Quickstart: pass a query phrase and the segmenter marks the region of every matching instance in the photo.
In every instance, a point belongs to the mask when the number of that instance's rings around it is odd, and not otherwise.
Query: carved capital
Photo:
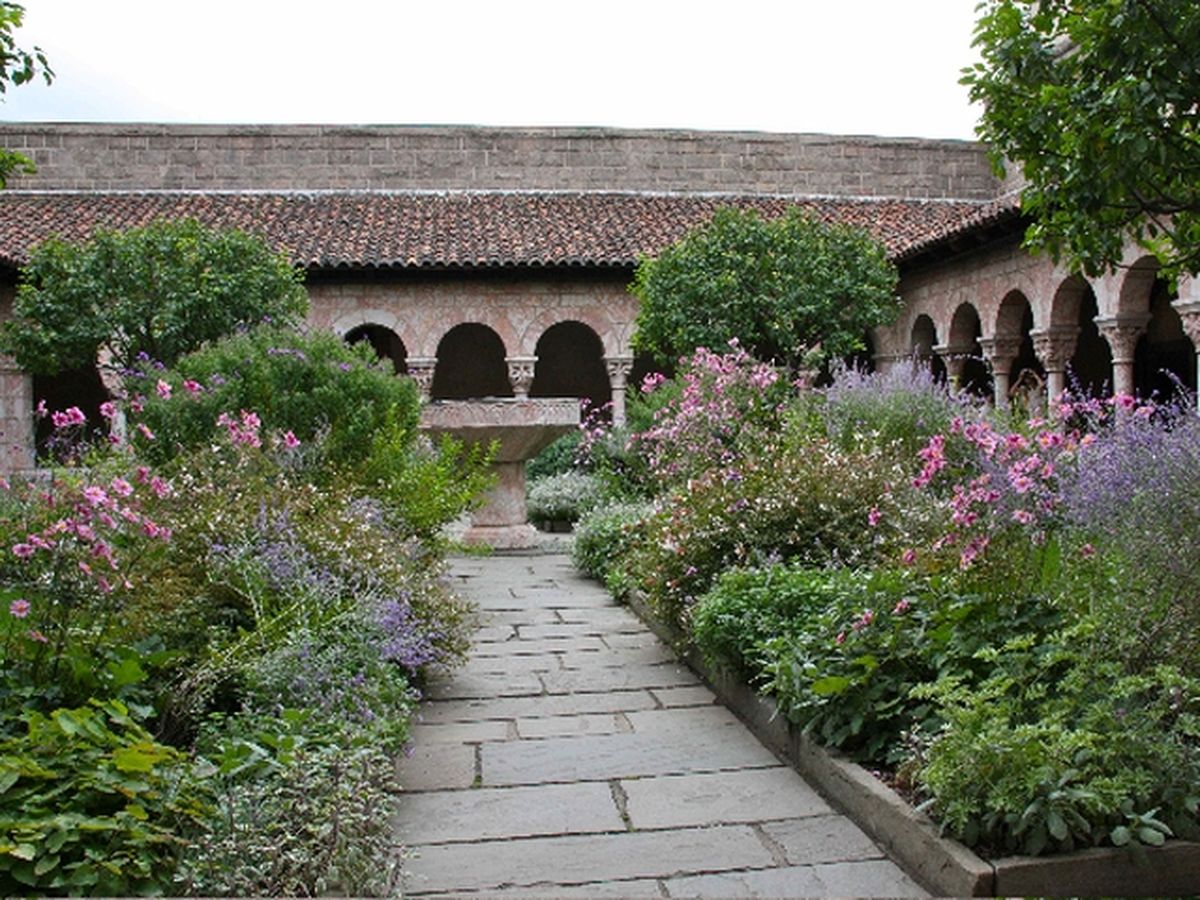
[[[407,373],[416,383],[423,399],[428,400],[431,395],[432,385],[437,362],[436,358],[422,357],[409,357],[406,361]]]
[[[516,397],[521,398],[526,398],[533,383],[537,360],[537,356],[506,357],[506,362],[509,379]]]
[[[1180,317],[1183,330],[1192,343],[1197,352],[1200,353],[1200,301],[1193,301],[1181,302],[1177,301],[1172,304]]]
[[[935,346],[931,349],[943,360],[950,379],[956,383],[961,381],[967,360],[975,354],[975,345],[954,345],[944,344]]]
[[[1065,371],[1075,351],[1080,328],[1076,326],[1056,326],[1047,329],[1031,332],[1035,353],[1047,372],[1061,372]]]
[[[621,388],[625,386],[633,367],[633,356],[611,356],[604,359],[605,367],[611,383],[614,388]]]
[[[980,338],[979,342],[982,353],[994,372],[1007,372],[1019,354],[1021,338],[1012,336],[998,336],[990,338]]]
[[[1137,342],[1144,332],[1151,316],[1147,314],[1125,315],[1095,319],[1097,327],[1110,346],[1114,364],[1130,363],[1134,361]]]

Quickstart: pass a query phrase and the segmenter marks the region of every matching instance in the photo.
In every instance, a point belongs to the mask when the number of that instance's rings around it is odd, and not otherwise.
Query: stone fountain
[[[491,465],[497,480],[487,495],[484,505],[473,513],[471,524],[464,536],[466,543],[487,545],[497,549],[517,549],[535,546],[539,536],[527,519],[525,489],[525,463],[558,437],[579,426],[579,400],[572,398],[538,398],[518,397],[435,401],[426,404],[422,409],[421,428],[432,436],[449,435],[468,444],[495,445],[497,449]]]

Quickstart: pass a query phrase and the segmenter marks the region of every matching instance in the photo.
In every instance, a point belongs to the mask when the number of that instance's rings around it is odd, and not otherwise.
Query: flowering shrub
[[[607,587],[617,596],[624,596],[631,589],[633,575],[626,555],[642,536],[647,520],[652,515],[652,507],[646,502],[613,501],[596,507],[585,513],[576,526],[572,555],[574,563],[587,574],[605,582]]]
[[[529,483],[527,493],[527,510],[529,519],[534,522],[547,521],[559,521],[576,522],[585,512],[600,500],[601,488],[598,478],[578,472],[565,472],[557,475],[548,476]]]

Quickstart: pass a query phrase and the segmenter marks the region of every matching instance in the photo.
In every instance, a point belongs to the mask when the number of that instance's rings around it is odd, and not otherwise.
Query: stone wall
[[[370,126],[93,124],[24,124],[0,123],[0,145],[28,154],[39,167],[36,176],[14,178],[9,187],[20,189],[111,190],[167,189],[172,190],[458,189],[696,191],[930,198],[990,199],[1000,190],[980,144],[960,141],[738,132],[648,131],[589,128],[530,129],[469,127]]]

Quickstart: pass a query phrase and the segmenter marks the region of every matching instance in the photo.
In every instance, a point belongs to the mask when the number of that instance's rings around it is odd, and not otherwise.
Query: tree
[[[136,369],[140,354],[167,364],[204,343],[268,319],[283,325],[299,320],[308,307],[301,274],[282,253],[276,253],[262,239],[237,231],[212,231],[194,220],[164,221],[125,231],[99,231],[81,246],[53,239],[35,247],[23,272],[10,319],[0,333],[0,349],[12,355],[23,368],[40,375],[95,364],[100,354],[116,369]]]
[[[984,0],[974,35],[982,61],[963,72],[972,100],[984,104],[979,136],[990,144],[998,172],[1003,173],[1005,157],[1018,165],[1025,178],[1021,208],[1034,220],[1026,234],[1026,245],[1093,275],[1118,264],[1126,236],[1157,256],[1168,275],[1200,272],[1200,4],[1175,0]]]
[[[33,80],[40,74],[48,85],[52,82],[54,75],[42,50],[35,45],[30,51],[17,46],[13,32],[22,25],[25,11],[23,5],[13,2],[0,2],[0,95],[6,94],[9,85],[18,86]],[[18,172],[32,174],[35,170],[32,160],[20,153],[6,149],[0,149],[0,188],[5,188],[9,177]]]
[[[640,301],[633,346],[669,363],[701,346],[720,349],[735,337],[754,356],[796,367],[805,353],[819,344],[824,354],[837,357],[861,348],[866,329],[890,321],[901,307],[896,291],[897,274],[883,247],[863,230],[840,224],[828,225],[797,209],[769,221],[752,210],[722,208],[707,225],[694,229],[657,257],[640,260],[631,290]]]

